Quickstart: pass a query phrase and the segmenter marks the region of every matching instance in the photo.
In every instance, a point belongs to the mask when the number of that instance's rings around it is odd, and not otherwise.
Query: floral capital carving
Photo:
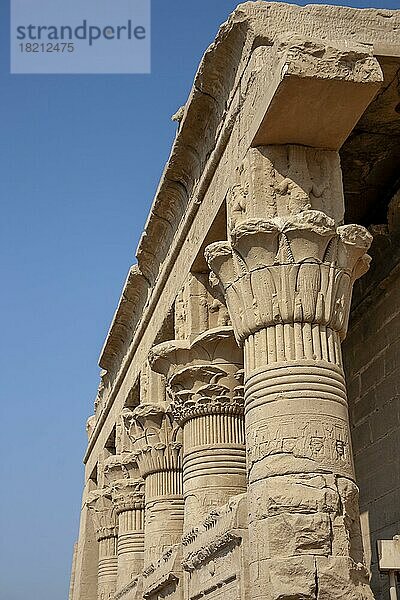
[[[168,385],[167,389],[172,399],[171,409],[176,421],[181,425],[190,419],[201,415],[218,413],[243,414],[243,376],[241,352],[235,341],[232,327],[224,326],[206,332],[197,337],[193,342],[178,340],[174,340],[160,344],[152,349],[150,360],[153,369],[167,376]]]
[[[124,479],[113,483],[111,487],[111,496],[115,511],[117,515],[125,511],[140,510],[144,508],[144,483],[143,479],[129,480]]]
[[[261,329],[281,323],[318,323],[338,332],[342,340],[346,335],[353,283],[368,270],[370,258],[366,253],[373,239],[365,228],[357,225],[346,225],[336,228],[334,221],[321,211],[306,210],[286,218],[247,219],[231,231],[231,242],[216,242],[207,247],[205,253],[206,259],[224,292],[237,339],[242,342],[251,334]]]
[[[173,418],[172,414],[161,405],[149,404],[141,404],[131,412],[125,411],[124,420],[128,435],[132,443],[133,453],[136,459],[140,473],[143,478],[152,473],[164,471],[176,471],[181,469],[182,431]]]
[[[117,533],[117,524],[116,515],[111,498],[111,489],[107,487],[99,490],[95,490],[89,493],[86,503],[87,506],[91,512],[98,541],[112,537],[116,537]]]

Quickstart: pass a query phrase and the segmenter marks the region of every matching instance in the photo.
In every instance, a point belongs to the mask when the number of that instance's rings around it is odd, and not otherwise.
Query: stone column
[[[292,168],[291,177],[280,182],[277,173],[271,184],[262,188],[266,195],[275,191],[275,217],[244,219],[233,227],[229,241],[212,244],[206,250],[207,261],[222,286],[237,339],[244,346],[245,366],[245,413],[248,468],[250,595],[253,600],[372,598],[364,565],[359,525],[358,495],[353,464],[345,381],[342,367],[341,344],[346,332],[353,282],[367,270],[369,262],[366,252],[371,242],[371,236],[363,227],[352,225],[338,226],[323,211],[297,208],[291,212],[296,203],[324,202],[323,194],[333,194],[326,181],[333,174],[325,169],[321,159],[318,165],[310,168],[309,195],[297,185],[305,176]],[[273,211],[274,207],[267,196],[262,209]],[[339,212],[343,197],[338,196]]]
[[[141,573],[143,568],[144,550],[144,483],[142,479],[132,480],[127,479],[115,482],[112,488],[112,498],[115,510],[118,520],[118,535],[117,550],[118,560],[117,589],[119,590],[125,586]]]
[[[232,328],[227,326],[210,330],[199,336],[191,343],[185,340],[175,340],[160,344],[152,349],[150,359],[153,369],[167,376],[169,390],[173,398],[172,411],[176,420],[183,427],[183,488],[185,503],[184,530],[189,531],[204,519],[212,507],[222,506],[232,496],[246,491],[246,464],[244,440],[242,366],[242,353],[234,338]]]
[[[109,488],[118,528],[117,555],[118,557],[117,592],[133,579],[140,574],[143,568],[144,536],[143,528],[144,512],[144,483],[140,476],[135,455],[131,452],[130,441],[127,436],[124,424],[124,412],[131,414],[129,409],[122,412],[117,421],[116,434],[116,447],[118,454],[107,457],[102,466],[102,474],[105,485]]]
[[[141,475],[145,483],[144,567],[159,559],[166,548],[181,541],[183,518],[182,475],[181,452],[182,445],[181,430],[170,414],[162,405],[146,404],[141,404],[132,412],[130,417],[125,415],[127,427]]]
[[[89,508],[92,512],[96,530],[96,534],[99,545],[98,576],[98,600],[110,600],[113,596],[116,590],[117,580],[117,536],[118,532],[115,514],[111,500],[111,492],[109,488],[104,488],[100,490],[91,492],[87,503]]]

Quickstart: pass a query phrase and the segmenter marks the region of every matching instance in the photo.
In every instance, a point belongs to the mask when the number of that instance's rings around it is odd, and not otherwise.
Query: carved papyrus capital
[[[144,509],[144,483],[143,479],[130,480],[124,479],[125,480],[115,481],[111,487],[111,496],[115,511],[117,515],[123,512],[129,511],[140,510]]]
[[[217,242],[207,247],[205,252],[208,263],[223,289],[237,339],[242,342],[250,335],[262,329],[279,324],[308,323],[325,326],[338,333],[344,340],[347,328],[353,282],[368,270],[370,258],[366,253],[372,241],[372,237],[365,228],[357,225],[346,225],[336,228],[333,220],[321,211],[307,210],[286,218],[250,219],[241,223],[231,232],[231,242]]]
[[[152,404],[142,404],[129,413],[125,412],[124,418],[128,433],[141,476],[145,479],[149,474],[167,471],[179,471],[181,466],[182,432],[170,413],[163,406]]]
[[[99,490],[95,490],[89,493],[86,504],[92,515],[93,520],[98,541],[117,536],[117,521],[115,512],[111,497],[111,489],[107,487]]]
[[[114,455],[109,456],[103,463],[104,483],[108,486],[112,486],[114,482],[121,480],[133,480],[139,477],[139,472],[135,454],[131,452],[127,453]]]
[[[184,368],[171,378],[169,386],[174,399],[172,406],[174,417],[180,425],[195,417],[214,414],[243,415],[244,400],[243,395],[243,370],[238,371],[234,374],[215,366],[195,366]]]
[[[235,341],[232,328],[228,326],[224,326],[206,332],[198,336],[193,342],[178,340],[174,340],[157,345],[151,350],[150,361],[153,369],[167,376],[168,390],[173,400],[171,407],[175,419],[181,426],[193,417],[211,414],[243,414],[243,404],[242,359],[241,352]]]

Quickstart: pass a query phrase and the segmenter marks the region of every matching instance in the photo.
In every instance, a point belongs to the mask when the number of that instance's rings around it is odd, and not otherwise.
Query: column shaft
[[[182,534],[184,504],[182,492],[182,471],[162,471],[149,474],[145,480],[145,496],[146,500],[145,509],[144,550],[144,563],[147,565],[159,559],[166,548],[180,542]]]
[[[139,575],[143,567],[144,549],[144,519],[143,508],[136,508],[131,510],[129,509],[119,512],[118,519],[118,542],[117,546],[118,560],[118,570],[117,585],[118,589],[122,588],[130,582],[135,576]]]
[[[208,414],[191,419],[183,425],[184,452],[183,463],[183,486],[185,502],[185,517],[184,522],[186,531],[200,522],[207,514],[211,508],[221,506],[232,496],[242,493],[246,488],[246,458],[244,440],[244,429],[243,414],[226,414],[220,412],[213,414]]]
[[[117,582],[117,535],[110,535],[104,538],[99,538],[99,552],[98,575],[98,600],[108,600],[112,598],[116,590]]]

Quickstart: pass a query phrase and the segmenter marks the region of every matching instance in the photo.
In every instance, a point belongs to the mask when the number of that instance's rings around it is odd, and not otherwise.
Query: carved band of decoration
[[[225,532],[222,536],[215,539],[208,545],[203,547],[199,550],[190,554],[183,562],[182,565],[184,570],[190,573],[201,567],[213,557],[217,555],[222,549],[231,548],[241,544],[242,540],[241,536],[235,534],[230,532]]]
[[[281,475],[286,472],[297,473],[328,471],[353,479],[354,475],[345,384],[343,375],[340,369],[326,363],[316,364],[286,363],[282,366],[275,367],[269,366],[264,371],[255,372],[249,377],[246,387],[246,405],[248,464],[251,482],[260,478],[259,465],[262,460],[262,477]]]
[[[346,225],[336,228],[333,220],[320,211],[307,210],[286,218],[278,217],[267,220],[259,219],[250,219],[241,223],[231,232],[231,242],[217,242],[207,247],[205,254],[210,267],[219,280],[223,288],[237,339],[242,342],[252,334],[266,328],[288,324],[316,324],[338,333],[340,339],[344,339],[347,328],[353,282],[368,270],[370,258],[366,253],[373,239],[364,227],[356,225]],[[321,337],[321,354],[326,340],[321,330],[320,336],[307,328],[300,333],[291,332],[294,344],[293,352],[302,339],[303,351],[306,355],[312,340],[316,343]],[[280,343],[279,336],[285,333],[275,332],[277,341],[276,352],[281,352],[284,344]],[[283,357],[271,355],[271,362]]]
[[[294,400],[300,396],[304,399],[319,399],[335,403],[347,410],[347,399],[345,382],[342,370],[335,365],[314,361],[284,363],[280,365],[268,365],[263,369],[253,370],[246,382],[246,414],[257,408],[279,400]]]

